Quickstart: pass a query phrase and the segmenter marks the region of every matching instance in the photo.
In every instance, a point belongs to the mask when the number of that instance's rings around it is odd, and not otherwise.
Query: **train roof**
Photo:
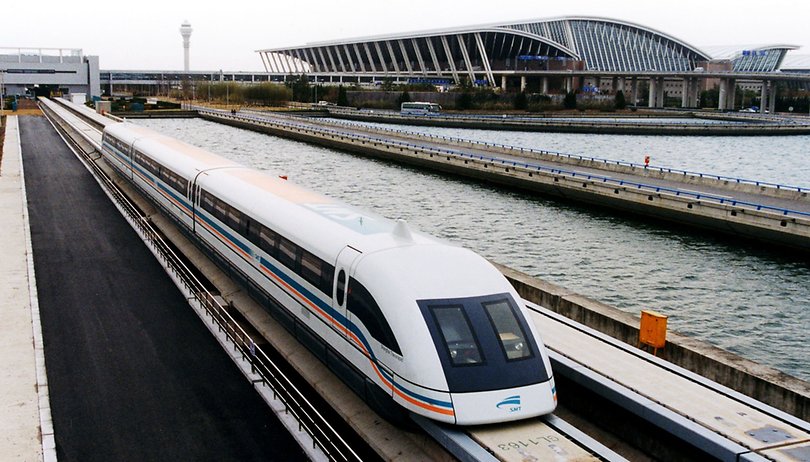
[[[153,130],[133,123],[125,122],[107,125],[104,133],[108,133],[129,144],[137,141],[137,147],[143,152],[147,152],[153,156],[160,152],[167,154],[159,159],[172,169],[183,170],[176,172],[190,174],[196,165],[196,170],[223,167],[245,167],[240,164],[193,145],[165,135]],[[182,154],[186,159],[179,158],[176,154]]]
[[[439,240],[431,236],[411,230],[404,222],[389,219],[344,203],[263,171],[247,169],[229,169],[213,171],[201,181],[203,186],[222,199],[285,236],[309,248],[316,248],[332,256],[336,255],[346,243],[365,253],[396,247],[423,244],[438,244]]]
[[[269,172],[253,169],[200,148],[132,123],[121,123],[108,125],[106,132],[127,143],[136,142],[136,147],[191,181],[198,171],[210,169],[197,179],[203,188],[234,207],[277,232],[329,260],[333,260],[347,243],[365,254],[382,250],[405,246],[447,244],[437,238],[411,230],[404,222],[389,219],[344,203],[281,178]]]

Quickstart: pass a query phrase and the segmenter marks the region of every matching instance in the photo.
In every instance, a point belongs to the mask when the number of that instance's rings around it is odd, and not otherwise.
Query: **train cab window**
[[[401,351],[397,341],[391,328],[378,305],[367,289],[361,284],[352,278],[350,278],[348,288],[347,310],[357,317],[364,325],[372,337],[394,352],[401,355]]]
[[[454,305],[450,306],[431,306],[430,309],[435,321],[439,328],[441,335],[449,354],[453,366],[465,366],[481,364],[485,361],[477,340],[473,333],[470,322],[461,305]]]
[[[491,302],[483,303],[485,311],[496,332],[507,361],[526,359],[532,357],[532,351],[526,339],[526,335],[519,323],[515,311],[511,305],[506,299]]]

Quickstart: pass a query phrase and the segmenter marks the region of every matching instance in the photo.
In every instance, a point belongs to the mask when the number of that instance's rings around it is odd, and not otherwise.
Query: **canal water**
[[[803,258],[670,225],[654,223],[593,208],[587,208],[427,172],[199,120],[162,119],[137,122],[250,166],[289,176],[290,180],[335,198],[391,218],[405,218],[413,227],[472,249],[490,259],[632,313],[649,308],[668,315],[670,328],[810,381],[810,361],[806,342],[810,321],[810,264]],[[496,131],[417,128],[439,134],[638,162],[650,154],[654,164],[808,186],[810,159],[802,158],[810,143],[810,137],[665,137],[524,133]]]

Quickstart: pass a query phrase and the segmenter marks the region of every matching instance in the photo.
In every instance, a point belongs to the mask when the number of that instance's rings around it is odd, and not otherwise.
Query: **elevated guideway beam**
[[[810,423],[806,422],[681,368],[527,301],[527,305],[533,311],[533,319],[549,350],[555,372],[581,385],[654,425],[721,460],[732,462],[773,460],[793,462],[793,452],[804,452],[810,443]]]

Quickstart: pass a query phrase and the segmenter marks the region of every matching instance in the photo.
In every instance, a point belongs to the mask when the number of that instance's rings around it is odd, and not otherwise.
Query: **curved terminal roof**
[[[810,73],[810,55],[800,55],[788,54],[784,60],[780,69],[786,72],[797,72]]]
[[[718,56],[734,60],[734,71],[767,72],[777,70],[787,51],[797,47],[789,45],[714,48],[709,52],[663,32],[639,24],[603,17],[569,16],[562,17],[505,22],[311,43],[295,47],[258,50],[268,72],[293,73],[318,73],[440,79],[457,82],[467,78],[478,83],[495,84],[495,75],[508,75],[518,72],[552,70],[588,70],[612,72],[642,72],[646,71],[687,72]]]
[[[788,51],[800,48],[796,45],[778,44],[756,44],[754,45],[718,46],[706,46],[702,48],[710,53],[714,59],[723,60],[731,60],[733,63],[733,70],[737,72],[773,72],[779,70],[786,56]]]

